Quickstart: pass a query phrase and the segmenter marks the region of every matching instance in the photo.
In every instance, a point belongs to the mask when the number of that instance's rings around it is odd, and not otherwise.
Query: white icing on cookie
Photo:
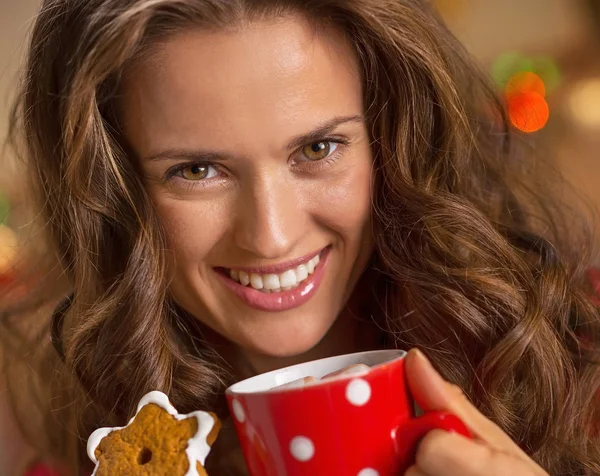
[[[109,435],[113,431],[121,430],[132,424],[135,418],[142,408],[149,404],[155,404],[164,410],[178,420],[182,420],[193,417],[197,419],[198,425],[198,430],[194,436],[188,440],[186,451],[189,463],[189,469],[184,476],[199,476],[196,466],[196,462],[200,462],[203,467],[205,465],[205,461],[210,451],[210,446],[208,445],[207,438],[214,426],[215,422],[212,416],[206,412],[202,411],[196,411],[186,415],[179,414],[170,402],[167,396],[163,393],[159,391],[152,391],[144,396],[140,401],[137,408],[136,414],[128,423],[125,427],[104,428],[100,428],[93,432],[90,436],[87,443],[87,449],[88,457],[97,465],[91,476],[95,476],[98,465],[98,461],[95,455],[95,452],[102,439]]]
[[[100,428],[94,431],[90,436],[87,443],[87,450],[89,458],[96,464],[99,463],[95,455],[95,451],[101,440],[113,431],[124,428],[125,427],[116,427],[114,428]]]

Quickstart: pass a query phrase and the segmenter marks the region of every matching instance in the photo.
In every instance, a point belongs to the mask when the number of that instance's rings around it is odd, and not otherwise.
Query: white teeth
[[[302,264],[297,267],[295,271],[296,277],[297,282],[300,282],[307,278],[309,273],[308,272],[307,266],[303,264]]]
[[[311,273],[315,271],[314,270],[318,264],[319,262],[319,254],[312,259],[308,263],[312,266],[312,270],[308,271]]]
[[[264,289],[274,290],[280,288],[280,284],[279,277],[275,274],[267,274],[262,277],[263,285]]]
[[[286,287],[291,287],[296,285],[298,281],[296,273],[294,270],[288,270],[286,271],[280,275],[279,280],[281,288]]]
[[[313,273],[320,260],[319,254],[305,263],[300,265],[293,269],[289,269],[278,275],[271,273],[262,275],[255,273],[249,273],[232,269],[229,270],[229,275],[231,279],[240,283],[244,286],[250,286],[255,289],[267,293],[275,293],[289,290],[296,287]]]
[[[249,274],[243,271],[239,271],[239,281],[242,285],[247,286],[250,282],[250,278]]]
[[[319,262],[319,255],[317,255],[308,262],[306,266],[309,274],[312,274],[314,271]]]
[[[263,282],[262,277],[258,274],[252,273],[250,276],[250,282],[251,286],[255,289],[260,290],[263,288]]]

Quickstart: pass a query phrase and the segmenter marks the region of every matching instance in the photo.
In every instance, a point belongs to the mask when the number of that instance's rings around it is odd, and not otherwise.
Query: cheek
[[[329,227],[337,231],[347,241],[362,241],[370,230],[369,226],[372,206],[371,193],[371,172],[372,168],[370,154],[365,151],[364,158],[355,162],[334,180],[326,186],[321,188],[319,204],[318,203],[319,214]]]
[[[154,202],[166,235],[168,246],[177,262],[177,268],[193,267],[197,268],[198,263],[207,256],[223,234],[227,224],[219,217],[228,216],[221,211],[222,205],[214,202],[208,203],[200,201],[175,199],[170,197],[157,197]]]

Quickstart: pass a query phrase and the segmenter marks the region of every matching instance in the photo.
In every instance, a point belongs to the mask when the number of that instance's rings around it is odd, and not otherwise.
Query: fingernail
[[[423,363],[423,369],[433,383],[442,387],[446,387],[446,382],[434,367],[430,361],[420,349],[414,349],[415,357]]]
[[[417,359],[421,361],[425,365],[435,371],[430,361],[427,357],[420,349],[414,347],[413,351]]]

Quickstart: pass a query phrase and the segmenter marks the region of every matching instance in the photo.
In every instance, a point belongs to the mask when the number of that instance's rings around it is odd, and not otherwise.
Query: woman
[[[39,349],[35,356],[13,356],[11,370],[19,372],[18,362],[37,370],[30,378],[36,404],[14,389],[21,422],[44,425],[33,441],[43,454],[87,472],[82,444],[94,428],[125,421],[142,395],[153,388],[165,391],[182,412],[205,407],[223,413],[223,388],[236,379],[300,361],[364,349],[423,348],[443,378],[413,350],[409,360],[411,387],[421,405],[457,412],[476,435],[474,442],[434,431],[424,439],[410,475],[485,474],[593,474],[600,471],[600,457],[593,429],[599,380],[595,343],[600,316],[587,297],[583,278],[585,241],[577,241],[576,227],[558,216],[558,208],[529,180],[540,172],[516,152],[503,110],[490,87],[424,0],[285,1],[281,0],[49,0],[44,3],[33,32],[23,91],[13,122],[23,133],[22,151],[37,191],[46,234],[58,262],[43,275],[39,306],[61,303],[50,324],[49,311],[28,319],[26,304],[6,311],[11,343],[18,337]],[[226,430],[211,461],[213,474],[244,474]]]

